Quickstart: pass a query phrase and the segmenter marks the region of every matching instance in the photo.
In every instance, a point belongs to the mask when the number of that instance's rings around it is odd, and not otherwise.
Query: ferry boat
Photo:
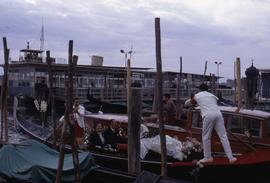
[[[110,103],[125,103],[127,98],[126,91],[126,67],[106,66],[103,63],[103,57],[99,56],[93,55],[88,65],[77,65],[75,69],[74,84],[74,97],[78,97],[82,102],[88,102],[87,94],[98,101]],[[47,100],[49,83],[48,70],[48,65],[45,61],[43,50],[35,49],[31,49],[29,43],[25,49],[20,50],[20,55],[19,60],[12,60],[9,65],[9,94],[12,96],[24,95],[34,99],[41,96]],[[146,104],[153,101],[155,80],[156,80],[156,73],[152,68],[140,67],[131,67],[132,78],[131,76],[132,82],[140,83],[142,87],[142,99]],[[52,83],[55,99],[58,101],[62,101],[62,106],[66,96],[66,88],[65,83],[67,80],[68,65],[65,60],[52,57],[52,72],[53,78]],[[219,78],[208,75],[204,77],[202,74],[182,73],[180,83],[181,81],[180,94],[182,99],[188,98],[192,92],[196,92],[199,85],[203,80],[209,83],[213,80],[217,80]],[[163,71],[163,93],[167,93],[171,95],[172,99],[176,100],[176,86],[179,73],[177,72]],[[225,89],[219,89],[222,93],[222,97],[233,102],[233,90],[229,88]]]

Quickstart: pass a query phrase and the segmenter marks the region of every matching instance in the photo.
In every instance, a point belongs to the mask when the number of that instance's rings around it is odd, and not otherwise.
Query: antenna
[[[44,30],[43,17],[42,20],[42,24],[41,31],[40,44],[40,50],[43,51],[44,49]],[[43,59],[43,53],[42,51],[41,56]]]

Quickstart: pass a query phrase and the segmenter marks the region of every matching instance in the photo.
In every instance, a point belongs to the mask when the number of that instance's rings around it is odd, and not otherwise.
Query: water
[[[8,119],[9,126],[8,135],[8,141],[9,143],[13,143],[17,144],[25,140],[30,138],[29,136],[20,131],[20,129],[16,129],[14,125],[14,123],[13,116],[9,116]],[[1,121],[0,123],[1,125]]]

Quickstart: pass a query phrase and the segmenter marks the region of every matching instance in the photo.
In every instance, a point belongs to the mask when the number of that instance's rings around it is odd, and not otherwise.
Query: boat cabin
[[[256,110],[241,109],[239,112],[236,112],[237,108],[235,107],[220,106],[220,109],[223,115],[225,124],[230,141],[239,141],[243,144],[248,144],[257,148],[270,148],[270,113],[262,111]],[[199,109],[197,108],[192,110],[186,125],[186,129],[189,130],[194,134],[201,135],[202,129],[202,120]],[[218,138],[216,134],[214,134],[214,141],[218,143]],[[233,143],[235,142],[230,142]]]
[[[253,150],[259,148],[265,149],[270,147],[270,113],[257,110],[252,110],[242,109],[238,112],[235,112],[237,108],[235,107],[228,107],[220,106],[224,119],[225,125],[227,129],[227,134],[234,152],[241,152],[241,153]],[[177,126],[165,125],[165,130],[168,135],[172,136],[176,136],[180,139],[184,139],[188,136],[192,136],[201,141],[202,125],[202,120],[199,109],[195,108],[196,109],[189,109],[187,112],[187,118],[185,124],[182,124],[181,127]],[[89,127],[93,127],[95,123],[100,122],[106,125],[110,119],[114,119],[120,123],[123,128],[126,128],[127,126],[128,119],[126,115],[106,114],[98,115],[100,114],[91,114],[85,116],[86,122]],[[218,152],[223,151],[222,146],[216,133],[213,133],[212,146],[213,150]],[[157,130],[159,127],[157,123],[153,123],[153,119],[151,123],[147,123],[148,128],[155,129]]]

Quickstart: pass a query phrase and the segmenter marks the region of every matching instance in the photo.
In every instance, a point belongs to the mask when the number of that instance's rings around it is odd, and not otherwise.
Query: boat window
[[[234,133],[245,134],[245,131],[248,130],[249,130],[253,137],[254,136],[258,136],[262,135],[260,133],[261,125],[260,120],[249,118],[244,117],[240,116],[229,116],[228,118],[228,122],[227,126],[228,130]]]
[[[194,111],[192,115],[192,127],[198,128],[202,128],[202,119],[199,111]]]

